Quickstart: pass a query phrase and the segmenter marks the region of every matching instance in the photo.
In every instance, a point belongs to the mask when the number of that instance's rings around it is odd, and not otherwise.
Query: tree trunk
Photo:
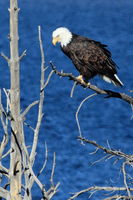
[[[11,199],[14,200],[21,200],[21,189],[22,163],[21,151],[22,137],[22,129],[20,113],[20,85],[19,66],[19,62],[18,43],[18,39],[19,41],[18,34],[18,14],[19,10],[18,7],[17,0],[10,0],[10,10],[9,8],[10,16],[10,79],[11,83],[10,94],[10,107],[12,119],[11,122],[11,146],[12,152],[10,155],[10,191]]]

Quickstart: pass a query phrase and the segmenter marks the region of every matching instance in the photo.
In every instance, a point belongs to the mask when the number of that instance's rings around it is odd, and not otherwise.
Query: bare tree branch
[[[128,189],[124,187],[103,187],[95,186],[93,187],[92,187],[82,190],[81,191],[74,194],[73,196],[68,199],[68,200],[72,200],[83,194],[87,192],[94,191],[103,191],[101,190],[106,191],[125,191]],[[133,191],[133,188],[129,188],[130,191]]]
[[[20,61],[24,56],[26,56],[27,49],[26,51],[25,49],[19,58]]]
[[[78,116],[80,110],[84,102],[91,98],[92,97],[97,95],[97,93],[93,93],[95,94],[90,95],[83,100],[80,104],[76,112],[76,120],[79,132],[79,137],[82,137],[82,134],[79,121]]]
[[[70,73],[67,73],[59,72],[56,68],[55,66],[51,61],[50,64],[55,73],[59,76],[63,77],[67,77],[71,80],[75,81],[83,87],[86,88],[90,89],[94,91],[98,94],[105,95],[107,95],[106,98],[112,98],[110,97],[122,99],[124,101],[130,104],[133,104],[133,99],[132,97],[127,95],[123,93],[116,92],[109,90],[104,90],[99,88],[94,85],[85,83],[84,81],[84,83],[82,82]]]
[[[1,55],[7,62],[9,65],[10,60],[2,51],[1,54]]]
[[[6,120],[4,120],[4,118],[6,114],[6,113],[3,107],[1,97],[1,89],[0,91],[0,117],[2,125],[4,132],[3,138],[1,143],[0,144],[0,162],[3,157],[4,156],[2,156],[6,146],[8,143],[9,136],[8,133],[8,121],[6,116]],[[8,110],[8,99],[7,101],[7,112]]]
[[[70,96],[72,99],[74,91],[74,90],[77,84],[77,82],[75,81],[71,90]]]
[[[101,160],[106,160],[108,157],[108,155],[106,155],[101,158],[91,163],[91,166],[95,165],[97,163],[103,161]]]
[[[83,141],[83,142],[91,144],[97,148],[103,150],[105,153],[120,157],[124,158],[128,163],[129,164],[131,164],[133,161],[133,156],[131,155],[126,154],[120,151],[114,150],[109,149],[102,146],[98,144],[94,141],[89,140],[84,138],[79,137],[77,138]]]
[[[51,180],[51,185],[54,186],[54,181],[53,180],[55,168],[56,162],[55,163],[56,158],[56,154],[54,152],[53,161],[53,165],[51,175],[50,182]]]
[[[25,116],[29,111],[32,107],[39,103],[39,101],[35,101],[29,105],[21,115],[21,117],[23,120]]]
[[[10,148],[2,157],[2,159],[9,155],[10,154],[12,150]]]
[[[0,173],[4,174],[6,177],[10,177],[8,176],[9,174],[9,170],[0,164]]]
[[[49,197],[50,200],[55,194],[56,192],[57,194],[57,190],[60,184],[61,183],[57,183],[55,186],[51,186],[51,187],[47,192],[47,193]]]
[[[128,162],[124,162],[122,165],[122,170],[124,178],[124,183],[127,190],[127,193],[130,198],[131,196],[131,195],[127,182],[126,178],[127,179],[125,168],[125,167],[127,163]]]
[[[42,193],[43,197],[42,199],[49,200],[50,200],[57,191],[57,189],[59,185],[59,184],[58,182],[55,186],[53,180],[54,173],[55,161],[55,155],[54,157],[53,166],[51,175],[52,179],[52,183],[53,183],[49,190],[47,192],[44,186],[39,179],[38,176],[36,176],[32,168],[32,164],[29,158],[29,155],[26,147],[24,143],[23,145],[23,148],[25,152],[27,159],[28,163],[27,164],[28,170],[29,176],[28,174],[29,180],[27,182],[27,188],[25,189],[28,189],[28,193],[30,194],[33,183],[36,182],[36,183],[39,187]],[[24,198],[26,200],[28,199],[26,198],[30,199],[27,196],[26,192]],[[47,152],[46,154],[46,160],[47,158]]]
[[[26,122],[24,122],[24,125],[31,129],[32,131],[36,131],[35,130],[31,125]]]
[[[46,200],[49,200],[49,196],[48,196],[43,184],[42,184],[35,174],[34,173],[31,165],[29,162],[29,169],[31,173],[31,175],[32,175],[34,180],[37,184],[42,192],[42,193],[45,197]]]
[[[46,200],[50,200],[49,199],[47,195],[47,193],[44,186],[40,181],[36,175],[35,174],[32,168],[32,162],[30,161],[30,157],[27,149],[25,145],[25,143],[23,143],[23,149],[25,153],[25,158],[24,156],[25,160],[24,159],[25,165],[27,161],[27,169],[25,169],[25,173],[24,171],[25,175],[26,187],[24,198],[25,200],[30,199],[31,199],[31,189],[34,182],[34,180],[39,187],[42,193]],[[24,166],[25,168],[26,168],[26,166]]]
[[[54,70],[52,70],[49,74],[47,79],[42,89],[40,90],[44,90],[45,88],[48,84],[54,72]]]
[[[43,110],[44,94],[44,90],[42,90],[44,86],[44,63],[45,65],[44,54],[42,41],[41,34],[41,27],[39,26],[38,28],[39,40],[41,55],[41,74],[40,89],[40,96],[39,105],[38,118],[36,126],[34,133],[34,138],[31,152],[30,156],[30,160],[33,166],[35,154],[37,146],[38,141],[38,137],[40,128],[43,115],[43,111],[41,110]]]
[[[47,144],[45,142],[45,158],[44,163],[42,167],[37,176],[37,177],[42,173],[46,166],[48,158],[48,153]]]

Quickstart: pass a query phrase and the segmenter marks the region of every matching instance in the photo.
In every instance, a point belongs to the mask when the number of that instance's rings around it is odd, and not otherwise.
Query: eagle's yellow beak
[[[57,45],[55,44],[60,41],[60,37],[58,36],[52,39],[52,41],[53,45]]]

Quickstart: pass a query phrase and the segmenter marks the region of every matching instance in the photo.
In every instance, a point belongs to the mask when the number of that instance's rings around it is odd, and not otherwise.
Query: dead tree
[[[41,27],[38,28],[40,49],[42,62],[41,63],[41,71],[40,92],[40,96],[39,100],[32,103],[21,113],[20,96],[20,60],[26,55],[26,51],[23,52],[21,56],[19,56],[19,49],[18,20],[18,15],[19,11],[18,4],[17,0],[10,0],[10,6],[9,10],[10,16],[10,59],[3,53],[1,53],[1,57],[5,58],[8,64],[10,72],[10,89],[8,90],[4,89],[5,94],[7,99],[7,105],[5,109],[2,103],[1,96],[0,97],[0,114],[2,126],[3,126],[4,134],[0,147],[0,173],[1,177],[6,177],[7,182],[5,187],[0,187],[0,197],[5,199],[12,200],[22,200],[20,199],[31,200],[32,196],[31,189],[35,183],[39,186],[40,190],[40,194],[42,195],[42,199],[49,200],[53,197],[57,190],[58,184],[54,184],[53,178],[55,165],[55,156],[54,154],[53,166],[51,174],[51,184],[50,189],[46,190],[43,183],[40,183],[39,176],[43,171],[46,165],[47,157],[38,176],[34,173],[33,166],[35,162],[36,151],[38,143],[38,137],[43,116],[43,113],[44,91],[53,73],[53,70],[47,77],[46,82],[44,79],[44,74],[46,69],[45,64],[44,54],[41,36]],[[33,142],[31,145],[31,149],[30,154],[27,148],[25,141],[25,136],[23,127],[25,123],[25,116],[34,105],[38,104],[38,117],[36,127],[32,128],[34,135]],[[3,164],[3,159],[7,156],[9,156],[10,166],[8,170]],[[9,141],[10,149],[5,154],[5,148]],[[11,131],[11,140],[9,140],[9,127]],[[22,180],[25,182],[22,185]],[[47,147],[46,149],[46,156],[47,154]]]

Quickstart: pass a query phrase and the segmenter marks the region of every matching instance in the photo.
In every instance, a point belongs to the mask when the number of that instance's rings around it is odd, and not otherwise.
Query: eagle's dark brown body
[[[115,85],[122,86],[122,84],[121,82],[116,75],[117,73],[116,69],[117,67],[113,60],[112,60],[110,51],[106,49],[107,45],[102,44],[99,42],[74,34],[72,34],[72,39],[70,43],[65,46],[61,47],[62,51],[71,59],[76,68],[79,72],[84,77],[85,81],[87,81],[96,75],[100,75],[104,78],[105,76],[112,80]]]

